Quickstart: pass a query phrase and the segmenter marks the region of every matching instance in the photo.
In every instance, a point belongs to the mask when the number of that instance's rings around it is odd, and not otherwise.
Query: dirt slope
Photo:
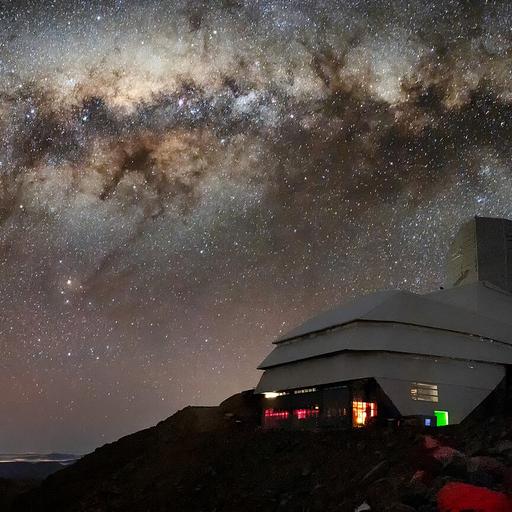
[[[507,491],[512,459],[512,423],[506,415],[462,426],[424,431],[410,426],[398,429],[372,428],[340,432],[296,432],[264,431],[257,427],[257,402],[249,392],[231,398],[218,407],[206,408],[189,407],[151,428],[126,437],[98,449],[75,464],[49,477],[39,488],[20,496],[12,510],[16,512],[190,511],[229,512],[269,511],[352,511],[365,502],[374,510],[403,511],[437,511],[436,498],[438,490],[450,481],[462,481],[500,491]]]

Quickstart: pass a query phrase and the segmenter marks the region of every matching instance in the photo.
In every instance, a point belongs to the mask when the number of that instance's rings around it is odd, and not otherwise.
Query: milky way
[[[257,367],[272,339],[315,312],[375,289],[396,287],[422,292],[443,284],[443,261],[449,240],[461,222],[474,214],[512,216],[511,146],[512,124],[512,8],[508,2],[438,1],[210,1],[14,2],[2,0],[0,8],[0,451],[59,450],[84,451],[160,420],[186,404],[212,404],[257,382]]]

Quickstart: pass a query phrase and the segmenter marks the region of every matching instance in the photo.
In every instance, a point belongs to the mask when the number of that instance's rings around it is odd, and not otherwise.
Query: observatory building
[[[275,347],[258,368],[264,371],[255,392],[263,394],[263,426],[267,428],[308,428],[362,426],[379,419],[410,418],[427,426],[441,426],[462,421],[498,387],[505,385],[508,368],[512,361],[512,220],[476,217],[461,227],[450,248],[447,260],[447,282],[444,289],[423,295],[398,290],[373,293],[314,317],[274,342]]]

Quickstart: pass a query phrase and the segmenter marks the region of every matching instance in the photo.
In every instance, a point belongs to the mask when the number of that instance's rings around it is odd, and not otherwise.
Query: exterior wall
[[[299,339],[278,344],[259,367],[266,369],[273,366],[325,355],[346,350],[371,351],[385,350],[389,352],[406,353],[418,355],[448,357],[489,362],[512,364],[512,346],[504,343],[495,343],[475,336],[471,336],[443,330],[389,322],[363,321],[358,321],[333,329]]]
[[[419,415],[431,416],[434,410],[448,410],[451,424],[460,422],[498,385],[505,375],[504,366],[443,358],[425,357],[414,355],[379,352],[346,352],[340,354],[292,363],[268,369],[264,373],[255,392],[261,392],[317,386],[343,380],[354,380],[374,377],[402,416]],[[438,402],[426,402],[416,401],[411,398],[411,387],[414,382],[437,384],[439,393]]]
[[[453,287],[465,285],[479,281],[486,281],[504,290],[512,291],[512,221],[498,218],[476,217],[462,226],[451,245],[447,261],[447,287]]]
[[[449,415],[449,419],[450,423],[459,423],[475,409],[489,394],[490,390],[457,385],[438,384],[438,402],[433,402],[418,400],[411,400],[411,381],[404,381],[395,379],[377,378],[378,382],[387,395],[392,397],[393,402],[397,408],[405,416],[426,416],[430,417],[434,416],[434,411],[438,410],[447,411]]]
[[[463,225],[455,237],[450,247],[446,263],[447,279],[446,287],[450,287],[461,286],[478,281],[477,244],[476,227],[475,218]]]
[[[263,414],[262,423],[265,428],[303,429],[330,428],[339,428],[351,426],[351,390],[348,385],[335,384],[320,388],[291,390],[284,395],[263,399]]]
[[[264,428],[296,429],[347,428],[359,423],[358,427],[367,420],[383,411],[386,417],[397,416],[395,408],[389,406],[383,393],[374,379],[365,379],[349,382],[337,383],[311,388],[303,388],[277,393],[278,396],[264,397],[262,401],[262,424]]]
[[[476,225],[478,273],[479,280],[486,281],[505,290],[512,291],[512,222],[504,219],[476,218]]]

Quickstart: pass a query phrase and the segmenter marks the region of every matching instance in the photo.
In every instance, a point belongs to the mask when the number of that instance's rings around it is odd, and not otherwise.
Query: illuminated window
[[[422,401],[437,402],[439,398],[438,393],[438,386],[434,384],[430,384],[418,382],[412,382],[410,390],[410,395],[412,400]]]
[[[296,394],[308,393],[315,392],[317,389],[313,387],[311,388],[305,388],[296,390],[295,389],[294,394]]]
[[[286,392],[266,392],[265,394],[264,392],[264,397],[268,399],[277,398],[275,397],[283,396],[287,394]]]
[[[264,418],[267,419],[287,420],[289,418],[290,414],[288,411],[284,410],[265,409],[264,412]]]
[[[377,403],[373,402],[353,401],[352,405],[353,411],[353,426],[362,426],[366,425],[369,419],[373,417],[377,416]]]
[[[299,420],[304,420],[313,418],[317,418],[319,415],[320,411],[318,406],[314,406],[316,407],[310,408],[295,409],[293,412],[294,417]]]
[[[434,411],[434,413],[436,417],[437,422],[436,422],[438,427],[443,426],[445,426],[449,424],[449,416],[447,411]]]

